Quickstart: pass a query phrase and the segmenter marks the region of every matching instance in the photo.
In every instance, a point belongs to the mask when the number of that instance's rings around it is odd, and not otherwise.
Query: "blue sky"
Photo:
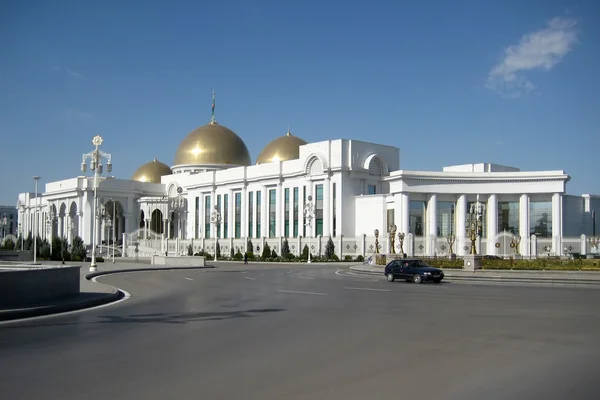
[[[212,89],[217,91],[216,119],[243,137],[254,161],[263,147],[290,127],[292,132],[308,141],[344,138],[371,141],[400,147],[402,169],[441,170],[442,166],[473,162],[491,162],[519,167],[523,170],[565,170],[572,178],[567,187],[569,194],[600,193],[600,45],[600,1],[513,0],[399,1],[115,1],[27,1],[5,0],[0,3],[0,125],[2,147],[0,204],[16,204],[18,192],[33,191],[32,175],[42,175],[42,183],[78,176],[82,153],[92,151],[91,138],[99,132],[104,138],[103,150],[113,155],[114,175],[128,179],[138,167],[155,157],[171,166],[177,146],[190,131],[210,121]]]

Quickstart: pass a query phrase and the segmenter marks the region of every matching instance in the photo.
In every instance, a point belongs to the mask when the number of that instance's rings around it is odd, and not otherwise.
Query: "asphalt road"
[[[235,265],[215,269],[121,274],[104,277],[98,280],[121,288],[133,295],[130,299],[112,306],[65,315],[0,325],[0,392],[3,399],[313,399],[598,399],[600,360],[600,290],[586,288],[513,286],[449,283],[439,285],[398,282],[390,283],[377,277],[348,275],[332,267],[294,266],[268,267]]]

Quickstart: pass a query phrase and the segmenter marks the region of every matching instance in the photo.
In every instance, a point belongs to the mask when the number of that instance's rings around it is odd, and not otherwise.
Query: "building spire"
[[[290,126],[288,123],[288,127],[287,134],[285,135],[290,136],[291,136]]]
[[[212,97],[212,110],[210,124],[214,124],[216,123],[215,116],[215,92],[213,88]]]

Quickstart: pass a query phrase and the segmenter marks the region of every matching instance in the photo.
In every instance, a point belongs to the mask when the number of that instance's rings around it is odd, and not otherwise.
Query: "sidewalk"
[[[516,283],[514,282],[527,283],[564,284],[575,284],[596,285],[600,286],[600,272],[584,271],[522,271],[500,270],[478,270],[473,272],[456,269],[443,269],[444,275],[444,280],[451,281],[464,281],[497,282]],[[384,266],[378,266],[361,264],[352,266],[351,265],[350,270],[355,273],[372,275],[384,276]]]
[[[114,263],[110,261],[97,264],[98,271],[93,273],[89,272],[89,263],[68,262],[67,265],[81,265],[80,295],[55,300],[38,304],[30,304],[17,308],[0,308],[0,322],[53,314],[89,308],[117,301],[125,295],[116,288],[106,284],[90,281],[94,277],[116,272],[127,271],[131,272],[136,271],[181,269],[214,268],[209,266],[203,267],[158,267],[150,265],[149,260],[139,261],[121,261]],[[44,261],[36,264],[31,263],[23,264],[12,263],[4,268],[39,268],[55,266],[60,266],[61,262]]]

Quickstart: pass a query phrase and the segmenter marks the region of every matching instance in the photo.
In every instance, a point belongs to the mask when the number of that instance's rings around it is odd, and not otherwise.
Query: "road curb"
[[[107,275],[123,273],[138,272],[160,271],[177,270],[185,270],[208,269],[215,269],[218,267],[212,266],[198,266],[186,267],[166,266],[164,267],[157,267],[149,268],[151,267],[140,268],[136,268],[124,269],[100,271],[90,273],[85,276],[85,279],[90,280],[96,277]]]
[[[111,292],[93,298],[80,301],[66,302],[63,304],[55,304],[29,308],[4,311],[0,312],[0,321],[10,321],[34,317],[56,314],[84,309],[115,302],[124,297],[124,293],[115,287]]]

